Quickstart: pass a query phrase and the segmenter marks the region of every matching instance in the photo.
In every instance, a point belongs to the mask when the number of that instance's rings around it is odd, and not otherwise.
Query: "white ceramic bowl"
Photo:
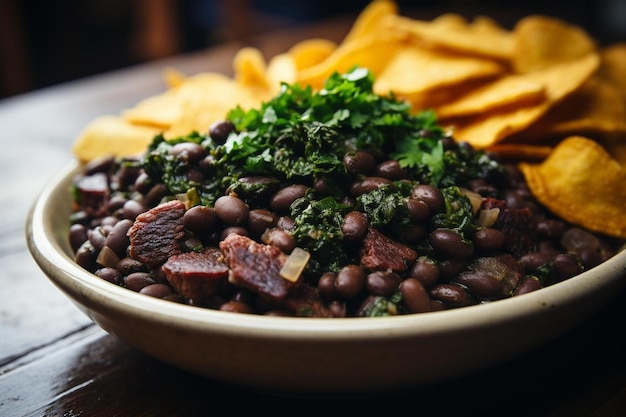
[[[622,251],[603,264],[574,278],[526,295],[482,305],[430,313],[392,317],[329,319],[270,317],[208,310],[152,298],[109,283],[84,270],[73,261],[68,241],[70,202],[69,189],[73,175],[78,172],[77,163],[70,163],[50,182],[32,208],[26,226],[27,243],[34,259],[49,278],[89,317],[106,331],[149,355],[188,371],[227,382],[259,389],[296,393],[325,394],[366,393],[444,381],[495,365],[529,351],[567,331],[595,312],[626,284],[626,251]]]

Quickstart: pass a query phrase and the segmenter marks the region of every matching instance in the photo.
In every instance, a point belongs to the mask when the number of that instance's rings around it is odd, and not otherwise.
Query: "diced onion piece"
[[[116,253],[111,249],[107,246],[104,246],[100,251],[97,257],[96,262],[102,266],[107,267],[116,268],[120,260]]]
[[[485,209],[480,211],[479,216],[477,223],[480,226],[485,227],[489,227],[493,225],[496,221],[498,217],[500,212],[500,208],[493,208],[491,209]]]
[[[296,247],[292,252],[288,258],[286,262],[279,272],[280,276],[287,280],[292,282],[296,282],[300,277],[310,258],[310,253],[300,248]]]
[[[472,205],[473,213],[476,214],[480,208],[482,204],[483,197],[479,194],[477,193],[464,188],[462,188],[461,191],[470,201],[471,205]]]

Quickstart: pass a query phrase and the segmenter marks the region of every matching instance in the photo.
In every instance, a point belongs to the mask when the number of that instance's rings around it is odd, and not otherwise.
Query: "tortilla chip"
[[[598,76],[594,75],[583,84],[580,89],[548,111],[544,116],[526,130],[509,139],[516,142],[536,142],[556,137],[563,137],[575,134],[583,135],[597,139],[626,139],[626,107],[620,94],[616,91],[611,83]]]
[[[184,101],[184,95],[180,94],[179,87],[168,90],[165,92],[142,100],[133,107],[122,112],[122,117],[128,122],[133,124],[146,125],[157,127],[165,129],[181,117],[182,104]]]
[[[270,80],[268,79],[266,62],[261,52],[257,48],[249,47],[244,47],[238,51],[234,58],[233,64],[235,81],[240,85],[245,87],[266,88],[270,89]]]
[[[385,0],[374,0],[369,3],[361,12],[353,24],[349,32],[344,39],[342,44],[346,44],[372,35],[376,35],[381,22],[389,16],[396,16],[398,12],[397,4],[393,1]]]
[[[375,82],[375,92],[385,94],[391,91],[398,94],[412,95],[427,92],[435,89],[463,84],[470,81],[497,77],[505,73],[505,67],[493,61],[470,57],[464,57],[432,51],[413,45],[400,49],[377,78]]]
[[[599,54],[592,53],[577,60],[553,66],[540,72],[533,73],[535,78],[542,79],[546,89],[546,99],[535,105],[516,108],[506,111],[486,113],[475,117],[471,117],[466,120],[461,119],[454,123],[455,135],[457,139],[469,142],[477,148],[485,148],[501,141],[505,138],[532,125],[551,108],[578,89],[586,82],[599,66]],[[562,76],[567,73],[567,77]]]
[[[520,168],[525,177],[530,189],[537,200],[557,215],[573,223],[593,231],[620,238],[626,238],[626,213],[623,208],[626,201],[626,169],[610,156],[603,147],[593,140],[578,136],[572,136],[562,141],[542,164],[520,163]]]
[[[368,69],[377,78],[397,52],[403,48],[404,40],[401,34],[394,32],[382,32],[382,33],[361,38],[347,43],[343,43],[335,50],[325,60],[314,66],[304,69],[298,73],[298,84],[309,85],[314,89],[322,88],[325,81],[335,72],[347,72],[357,65]]]
[[[166,138],[173,138],[189,134],[194,131],[202,133],[207,131],[212,123],[225,119],[229,111],[238,106],[247,109],[258,106],[265,100],[269,99],[273,94],[272,90],[260,87],[246,86],[228,78],[223,79],[207,80],[203,83],[186,84],[182,86],[190,89],[189,94],[185,94],[185,100],[179,104],[181,116],[178,120],[174,121],[164,133]]]
[[[291,84],[295,82],[297,78],[297,71],[296,64],[292,56],[286,52],[275,56],[269,61],[267,68],[267,78],[273,95],[279,93],[280,86],[283,82]]]
[[[469,23],[460,15],[448,13],[430,21],[417,20],[399,16],[394,19],[394,25],[412,35],[415,41],[431,48],[438,49],[458,54],[500,61],[510,61],[513,51],[513,38],[511,33],[500,26],[494,21],[485,17],[480,17]]]
[[[175,69],[171,68],[166,68],[163,75],[167,86],[170,88],[175,88],[183,84],[188,78],[181,72]]]
[[[159,128],[142,125],[132,124],[118,116],[107,115],[96,118],[87,125],[79,135],[72,147],[72,152],[80,161],[85,162],[97,158],[110,155],[117,156],[130,156],[139,155],[145,151],[155,135],[161,132]]]
[[[454,117],[463,117],[490,111],[496,109],[514,106],[523,106],[532,105],[538,103],[544,99],[546,94],[544,84],[529,77],[521,75],[508,75],[486,84],[466,94],[455,97],[453,101],[437,108],[436,111],[440,119],[444,119]]]
[[[616,91],[618,91],[622,97],[625,104],[626,104],[626,43],[617,43],[615,44],[603,47],[600,51],[601,63],[598,73],[601,77],[613,84]]]
[[[519,20],[513,30],[513,45],[512,65],[515,72],[522,73],[544,69],[555,65],[579,59],[591,53],[597,52],[597,46],[594,40],[581,28],[557,18],[539,15],[531,15]]]
[[[323,39],[316,38],[314,39],[308,39],[298,42],[287,51],[287,54],[290,55],[294,63],[296,70],[299,71],[309,68],[321,63],[331,55],[337,47],[336,43],[332,41]]]

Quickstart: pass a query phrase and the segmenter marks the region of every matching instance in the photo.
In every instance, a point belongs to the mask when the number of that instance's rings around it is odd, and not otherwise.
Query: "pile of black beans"
[[[489,302],[530,292],[574,276],[601,263],[616,253],[618,243],[570,224],[551,215],[535,201],[515,163],[507,163],[508,178],[505,184],[490,184],[481,179],[470,181],[462,187],[479,196],[496,196],[510,208],[529,208],[532,212],[535,241],[531,250],[514,256],[504,251],[505,231],[490,222],[475,233],[471,242],[464,241],[453,230],[427,228],[428,219],[443,209],[443,197],[440,190],[430,185],[417,185],[407,204],[413,226],[395,232],[387,231],[391,238],[408,246],[427,239],[435,252],[427,255],[419,253],[414,263],[403,272],[367,269],[356,263],[321,274],[313,286],[320,301],[331,317],[368,316],[383,304],[383,315],[428,312]],[[107,197],[95,211],[77,207],[71,217],[69,239],[79,265],[105,280],[146,295],[208,308],[253,314],[294,315],[292,311],[278,307],[249,290],[229,284],[219,293],[201,300],[191,300],[175,292],[161,268],[147,265],[129,256],[127,233],[137,216],[171,197],[166,184],[152,183],[139,164],[120,164],[114,157],[90,161],[76,179],[76,183],[89,179],[106,181]],[[195,206],[187,209],[184,215],[185,232],[180,246],[184,252],[201,251],[213,247],[231,233],[247,236],[259,242],[276,246],[288,255],[298,244],[292,235],[293,219],[289,217],[289,205],[312,187],[323,195],[325,183],[285,184],[270,197],[267,207],[253,207],[235,194],[227,194],[217,200],[213,207]],[[353,197],[387,183],[402,179],[403,171],[395,160],[379,161],[367,153],[349,153],[344,160],[347,171],[355,178],[351,191]],[[369,228],[367,216],[357,210],[346,214],[341,228],[347,246],[356,247],[361,243]],[[207,155],[200,145],[187,143],[173,149],[180,157],[199,161],[199,172],[190,171],[189,175],[202,176],[202,159]],[[549,268],[549,281],[540,274],[541,268]],[[447,147],[470,145],[447,143]],[[108,258],[103,249],[116,255]]]

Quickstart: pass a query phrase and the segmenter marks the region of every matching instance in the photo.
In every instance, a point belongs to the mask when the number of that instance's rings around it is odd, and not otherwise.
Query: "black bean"
[[[115,181],[117,184],[118,189],[126,189],[135,183],[137,178],[143,171],[140,167],[124,164],[123,164],[118,171],[115,177]]]
[[[113,216],[106,216],[101,220],[100,225],[105,235],[108,236],[110,232],[113,228],[114,225],[118,223],[119,219]]]
[[[377,189],[383,186],[394,187],[393,181],[385,178],[379,177],[366,177],[361,180],[356,181],[351,185],[350,190],[350,194],[355,197],[357,197],[363,194],[368,193]]]
[[[142,171],[136,178],[134,184],[134,190],[144,194],[152,187],[153,183],[153,182],[148,174],[144,171]]]
[[[555,256],[552,260],[553,269],[559,281],[565,280],[577,275],[583,272],[584,268],[580,260],[577,256],[570,254],[563,253]]]
[[[220,220],[229,225],[241,225],[247,223],[249,216],[249,209],[245,202],[239,198],[231,195],[220,196],[215,202],[214,207],[215,211]]]
[[[168,285],[159,283],[148,285],[142,288],[139,293],[153,297],[158,298],[164,298],[169,296],[173,294],[173,290]]]
[[[481,229],[477,230],[473,237],[474,246],[477,251],[486,252],[490,252],[495,251],[501,249],[505,242],[505,237],[504,233],[500,230],[486,227]]]
[[[261,241],[266,244],[278,247],[283,253],[290,254],[296,246],[296,240],[291,234],[284,230],[276,227],[268,229],[263,233],[261,237]]]
[[[443,259],[439,261],[439,276],[441,281],[447,281],[455,277],[467,267],[468,260]]]
[[[352,299],[361,294],[365,287],[366,276],[364,271],[359,265],[350,264],[345,266],[337,273],[334,284],[337,292],[343,299]]]
[[[82,267],[86,269],[91,270],[96,266],[96,261],[98,252],[94,249],[90,241],[86,240],[77,250],[74,258],[76,263]]]
[[[323,274],[320,278],[318,282],[317,288],[319,295],[323,298],[327,300],[331,300],[335,299],[338,295],[335,287],[335,283],[336,273],[328,272]]]
[[[461,235],[455,231],[450,229],[439,228],[430,233],[430,243],[436,251],[446,256],[456,260],[469,259],[473,254],[473,245],[463,239]]]
[[[582,249],[578,255],[583,263],[585,269],[589,269],[594,267],[601,263],[603,260],[601,253],[594,249]]]
[[[412,266],[409,272],[409,277],[415,278],[419,280],[426,288],[430,288],[438,281],[440,272],[438,267],[434,261],[424,258],[417,260]]]
[[[199,205],[187,209],[183,216],[183,223],[186,229],[200,236],[204,236],[208,235],[214,231],[218,224],[218,217],[216,211],[213,207]]]
[[[528,273],[535,271],[540,267],[548,263],[552,260],[553,254],[548,252],[533,252],[524,255],[520,257],[518,261],[523,267],[525,272]]]
[[[205,177],[201,170],[191,167],[187,170],[186,175],[187,179],[192,183],[201,184],[205,181]]]
[[[70,226],[69,235],[70,245],[75,253],[80,247],[88,238],[88,228],[81,224],[74,224]]]
[[[302,197],[306,194],[308,187],[304,185],[300,184],[294,184],[286,187],[280,190],[274,194],[271,198],[269,203],[271,210],[280,213],[288,213],[291,205],[295,200]]]
[[[409,217],[411,221],[418,224],[427,221],[430,217],[430,208],[424,200],[415,198],[409,198],[407,201],[407,206],[409,213]]]
[[[537,222],[536,228],[539,237],[552,240],[557,240],[561,238],[569,226],[564,222],[560,220],[550,219],[543,219],[538,221]]]
[[[118,210],[122,209],[123,205],[128,201],[128,198],[122,195],[116,194],[115,193],[110,199],[108,203],[108,209],[110,213],[114,213]]]
[[[374,157],[371,153],[364,151],[357,151],[355,152],[351,152],[344,155],[343,162],[346,168],[347,172],[353,175],[363,175],[368,173],[374,169],[376,165],[376,161]]]
[[[135,272],[128,275],[123,278],[123,282],[125,287],[137,292],[146,286],[156,283],[156,282],[149,273],[145,272]]]
[[[353,243],[362,241],[366,234],[369,226],[369,223],[366,214],[358,211],[352,211],[347,213],[343,220],[341,227],[341,230],[345,241]]]
[[[522,279],[515,290],[513,291],[512,296],[522,295],[542,288],[543,287],[538,278],[533,276],[529,276]]]
[[[126,256],[127,249],[130,243],[130,239],[127,235],[128,230],[129,230],[133,223],[130,219],[122,219],[113,227],[111,231],[107,236],[105,243],[105,245],[111,249],[119,258]]]
[[[501,296],[502,294],[503,285],[502,281],[493,278],[487,274],[476,271],[465,271],[458,275],[455,282],[461,284],[466,287],[475,295],[482,298],[487,298]]]
[[[122,208],[122,216],[127,219],[134,220],[140,214],[148,210],[147,209],[146,206],[135,200],[128,200]]]
[[[114,165],[115,161],[115,155],[105,155],[107,156],[98,157],[91,160],[85,164],[84,170],[86,175],[91,175],[97,173],[108,173]]]
[[[375,271],[368,274],[366,278],[366,290],[372,295],[388,297],[392,296],[402,281],[402,279],[398,273],[387,271]]]
[[[258,237],[269,228],[276,226],[278,222],[278,219],[276,215],[268,210],[262,209],[254,209],[249,211],[248,228],[251,236]]]
[[[462,286],[453,283],[449,284],[436,284],[429,292],[430,297],[443,303],[447,307],[454,308],[466,306],[473,304],[471,299],[466,290]]]
[[[399,180],[406,177],[406,173],[397,160],[387,160],[377,165],[374,172],[375,176],[386,178],[392,180]]]
[[[241,301],[228,301],[220,306],[219,310],[224,311],[239,313],[243,313],[250,314],[255,313],[251,306]]]
[[[187,162],[191,164],[195,164],[205,157],[207,153],[205,149],[199,144],[192,142],[181,142],[173,145],[169,152],[171,155],[175,156],[182,161]]]
[[[423,200],[428,206],[432,214],[433,213],[439,213],[445,209],[445,200],[443,195],[441,191],[437,188],[431,185],[425,184],[419,184],[414,187],[412,193],[412,197],[418,199]]]
[[[428,293],[420,281],[414,278],[409,278],[401,282],[399,288],[404,302],[409,312],[414,313],[421,313],[431,311],[431,301]]]
[[[103,233],[101,227],[96,227],[98,228],[88,230],[87,234],[88,238],[92,245],[94,249],[98,252],[105,246],[106,241],[106,237]]]
[[[224,228],[220,234],[220,240],[224,240],[227,236],[234,233],[235,234],[243,236],[248,236],[249,234],[247,229],[241,226],[230,226],[225,228]]]
[[[333,317],[337,318],[341,318],[346,317],[347,313],[347,307],[344,301],[334,300],[329,303],[328,308],[330,311]]]
[[[113,268],[108,267],[104,267],[95,271],[94,274],[102,279],[115,284],[119,284],[122,283],[122,274],[117,270]]]
[[[232,122],[225,120],[213,122],[209,128],[209,134],[212,140],[218,144],[222,144],[226,142],[227,139],[231,132],[235,131],[235,127]]]
[[[145,272],[148,270],[147,266],[139,261],[127,256],[123,258],[118,262],[117,269],[124,275],[128,275],[134,272]]]

